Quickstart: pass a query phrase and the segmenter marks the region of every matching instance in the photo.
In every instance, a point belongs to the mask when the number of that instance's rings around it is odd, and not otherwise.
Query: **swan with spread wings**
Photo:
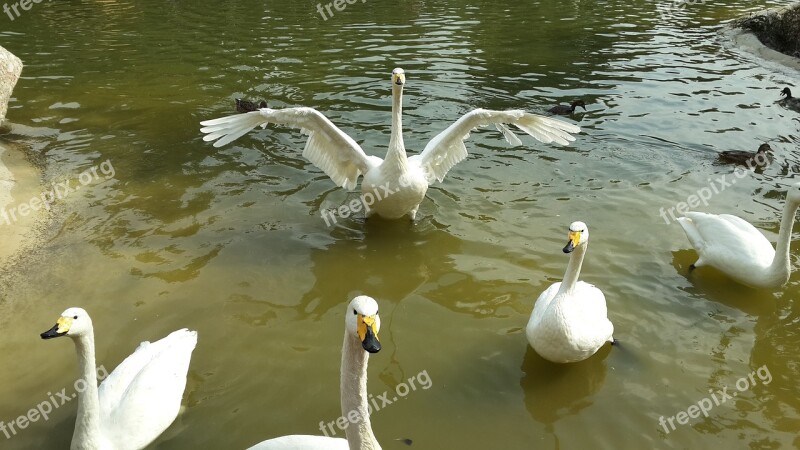
[[[258,126],[266,127],[270,123],[299,128],[309,136],[302,155],[323,171],[338,185],[350,190],[355,190],[359,176],[363,175],[362,198],[371,197],[367,217],[374,214],[389,219],[397,219],[408,215],[413,221],[429,186],[436,182],[441,182],[452,167],[466,158],[468,154],[464,143],[473,129],[493,124],[511,145],[523,144],[507,125],[512,125],[542,142],[567,145],[576,139],[569,133],[580,133],[579,127],[560,120],[527,113],[521,110],[496,111],[476,109],[466,114],[431,140],[419,155],[407,156],[402,133],[402,94],[406,79],[404,70],[397,68],[392,73],[392,90],[393,96],[391,134],[387,153],[384,159],[366,154],[356,141],[342,131],[320,112],[312,108],[302,107],[279,109],[263,108],[250,112],[201,122],[204,141],[214,141],[214,147],[221,147],[237,139]]]

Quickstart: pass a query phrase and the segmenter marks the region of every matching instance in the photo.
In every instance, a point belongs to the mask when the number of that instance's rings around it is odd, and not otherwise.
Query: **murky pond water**
[[[716,151],[772,145],[775,161],[766,169],[737,179],[700,210],[741,214],[775,240],[785,191],[800,169],[800,116],[774,104],[781,86],[796,85],[798,73],[754,59],[726,44],[720,23],[774,2],[691,4],[661,16],[656,2],[359,1],[323,21],[312,2],[139,1],[40,2],[13,20],[1,15],[0,43],[27,64],[8,114],[13,122],[31,127],[0,138],[23,143],[45,163],[44,185],[72,179],[72,189],[57,202],[39,245],[3,269],[0,297],[0,420],[8,423],[76,380],[74,347],[67,341],[43,342],[38,338],[67,306],[84,306],[95,319],[98,363],[111,370],[143,340],[157,339],[182,326],[199,331],[181,418],[152,447],[160,449],[237,449],[284,434],[319,434],[319,423],[339,417],[338,384],[343,315],[348,299],[364,292],[381,303],[383,352],[371,357],[369,390],[377,395],[426,370],[432,384],[375,413],[372,424],[385,450],[409,448],[398,439],[409,438],[417,449],[603,449],[800,448],[800,356],[800,274],[777,293],[742,288],[711,269],[687,274],[695,257],[680,227],[659,214],[734,170],[714,163]],[[300,156],[305,138],[292,130],[270,127],[217,150],[201,140],[198,122],[231,113],[234,97],[265,98],[275,107],[305,105],[321,109],[372,154],[383,156],[389,139],[389,71],[398,65],[407,70],[405,144],[415,154],[434,135],[473,107],[543,109],[582,96],[589,110],[573,117],[584,130],[572,147],[555,147],[524,138],[525,147],[509,148],[494,129],[472,133],[469,157],[428,193],[415,224],[347,219],[327,227],[319,212],[353,199]],[[563,367],[543,362],[529,347],[523,331],[537,294],[564,275],[566,228],[574,219],[588,222],[593,238],[581,278],[603,289],[621,347],[604,350],[585,362]],[[0,440],[2,449],[68,448],[76,407],[68,402],[50,417]],[[668,434],[658,418],[674,416],[725,388],[738,395]],[[84,184],[80,175],[105,163],[108,170]],[[735,383],[755,372],[741,393]]]

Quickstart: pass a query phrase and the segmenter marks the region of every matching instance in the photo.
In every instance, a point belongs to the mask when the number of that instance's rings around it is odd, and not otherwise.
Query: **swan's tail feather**
[[[229,116],[201,122],[202,125],[201,132],[206,133],[203,139],[205,141],[215,141],[213,147],[220,147],[234,141],[256,127],[266,123],[265,119],[258,110],[247,113]]]

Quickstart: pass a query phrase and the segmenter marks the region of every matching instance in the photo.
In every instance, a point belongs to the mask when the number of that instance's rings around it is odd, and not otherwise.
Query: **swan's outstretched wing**
[[[248,450],[350,450],[346,439],[317,436],[296,435],[291,435],[268,440],[249,448]]]
[[[190,359],[197,342],[197,332],[181,329],[154,343],[143,342],[131,356],[121,363],[99,388],[100,407],[103,433],[115,446],[116,450],[140,449],[145,447],[159,436],[177,417],[185,388]]]
[[[467,152],[464,142],[472,130],[493,123],[511,145],[521,145],[521,141],[516,136],[506,125],[511,124],[540,141],[546,143],[554,142],[565,145],[576,139],[569,133],[579,133],[581,128],[560,120],[527,113],[520,110],[496,111],[477,109],[466,114],[431,140],[420,154],[410,157],[409,161],[414,162],[423,168],[430,184],[436,181],[441,182],[447,173],[453,166],[467,157]]]
[[[256,127],[272,123],[300,129],[309,136],[302,155],[323,171],[338,185],[350,190],[356,187],[358,177],[375,164],[373,158],[369,158],[355,141],[336,126],[320,112],[312,108],[299,107],[275,110],[270,108],[263,108],[256,111],[201,122],[201,132],[207,135],[203,137],[203,141],[216,141],[213,147],[220,147],[237,139]]]

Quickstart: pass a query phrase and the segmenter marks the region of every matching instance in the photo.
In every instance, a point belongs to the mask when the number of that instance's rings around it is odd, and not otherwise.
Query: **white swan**
[[[363,174],[362,191],[363,203],[369,205],[365,215],[377,214],[385,218],[395,219],[408,215],[413,220],[430,184],[441,181],[453,166],[468,157],[464,141],[473,129],[493,123],[511,145],[521,145],[521,140],[504,124],[511,124],[544,143],[554,142],[564,145],[575,139],[568,133],[579,133],[581,128],[559,120],[527,113],[520,110],[496,111],[477,109],[466,114],[428,143],[421,154],[407,157],[402,134],[402,94],[406,74],[399,68],[392,71],[392,90],[393,94],[391,136],[385,159],[367,155],[358,144],[315,109],[304,107],[280,109],[263,108],[252,112],[201,122],[204,141],[215,141],[214,146],[219,147],[230,143],[256,127],[273,123],[302,129],[309,137],[302,155],[324,172],[338,185],[350,190],[355,189],[359,176]]]
[[[92,321],[86,311],[80,308],[70,308],[63,313],[53,328],[41,334],[43,339],[67,336],[73,339],[77,350],[80,375],[87,389],[78,396],[77,419],[71,445],[71,450],[139,450],[151,443],[171,424],[178,415],[186,383],[188,368],[192,352],[197,342],[197,333],[183,328],[154,343],[144,342],[107,377],[98,390],[93,326]]]
[[[718,215],[695,212],[687,212],[678,221],[683,228],[691,244],[699,254],[698,260],[692,265],[691,269],[707,265],[715,267],[740,283],[757,288],[777,288],[787,283],[791,272],[789,252],[792,228],[797,210],[800,205],[800,183],[794,183],[787,193],[776,251],[766,237],[751,224],[736,216],[724,214]]]
[[[377,302],[368,296],[358,296],[352,300],[348,306],[345,321],[345,330],[342,354],[340,389],[342,417],[349,417],[354,414],[359,418],[355,423],[350,423],[345,431],[346,439],[316,436],[295,435],[266,440],[254,446],[248,450],[313,450],[317,449],[334,450],[380,450],[381,448],[374,435],[370,424],[367,385],[367,369],[369,354],[378,352],[381,348],[378,338],[380,327],[380,319]]]
[[[607,317],[607,308],[605,298],[602,292],[594,286],[578,280],[589,239],[588,227],[582,222],[573,222],[569,228],[569,241],[563,252],[572,253],[562,282],[555,283],[542,293],[537,300],[526,328],[526,335],[532,347],[542,357],[555,363],[565,363],[581,361],[593,355],[607,342],[614,343],[613,335],[613,325]]]

